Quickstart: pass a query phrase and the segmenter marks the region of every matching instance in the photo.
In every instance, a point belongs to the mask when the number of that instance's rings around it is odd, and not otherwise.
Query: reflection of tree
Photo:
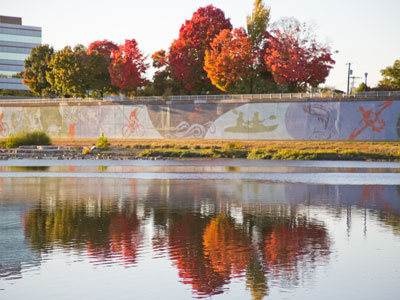
[[[98,214],[88,214],[86,207],[81,205],[64,204],[66,205],[57,204],[55,208],[50,208],[43,205],[33,209],[25,216],[25,235],[30,241],[34,249],[41,250],[46,250],[50,249],[55,245],[71,248],[82,249],[85,244],[89,242],[94,245],[102,245],[107,244],[108,230],[111,218],[110,213],[100,209]]]
[[[205,230],[203,235],[205,254],[210,260],[212,268],[218,273],[225,276],[238,275],[245,270],[250,260],[250,242],[242,230],[235,228],[235,223],[224,214],[220,214],[211,221]]]
[[[266,261],[269,267],[269,271],[274,277],[283,279],[287,281],[297,282],[302,268],[306,271],[313,268],[316,261],[327,257],[330,253],[330,245],[327,232],[325,228],[316,224],[311,223],[305,218],[297,218],[295,219],[289,219],[285,222],[278,223],[272,231],[266,235],[265,240],[264,252]]]
[[[136,262],[137,250],[141,242],[140,225],[135,210],[122,209],[120,212],[115,207],[102,205],[93,208],[87,203],[57,202],[54,208],[44,205],[37,207],[28,212],[24,219],[24,225],[25,235],[29,240],[33,248],[39,251],[47,251],[51,249],[55,246],[60,246],[66,248],[81,250],[86,249],[90,256],[97,259],[102,260],[116,255],[128,263],[132,263]]]
[[[383,223],[392,227],[394,233],[400,235],[400,216],[395,214],[389,213],[385,213],[381,212],[379,215],[379,218]]]
[[[112,252],[120,255],[124,259],[126,263],[131,264],[136,263],[137,253],[138,248],[141,244],[142,236],[140,233],[139,220],[135,214],[128,215],[126,214],[120,214],[111,220],[110,228],[111,242],[111,246]]]
[[[170,219],[169,242],[170,254],[175,266],[178,268],[180,277],[182,278],[182,282],[186,284],[191,284],[195,294],[208,296],[223,293],[222,287],[227,282],[228,278],[222,274],[215,271],[209,259],[204,254],[204,249],[202,241],[202,237],[207,220],[199,215],[184,214],[184,215],[171,214]]]
[[[233,205],[220,201],[221,195],[216,194],[212,183],[194,185],[168,184],[164,181],[156,181],[150,189],[135,189],[136,195],[119,200],[105,197],[103,192],[99,197],[90,197],[95,191],[82,195],[76,195],[77,201],[71,200],[70,195],[61,189],[60,195],[55,193],[40,199],[52,199],[47,202],[42,202],[27,213],[24,217],[25,234],[34,249],[41,251],[57,246],[89,253],[91,262],[122,262],[126,265],[136,265],[138,258],[138,250],[143,244],[143,234],[151,233],[151,249],[144,249],[148,253],[154,253],[158,256],[170,258],[182,282],[190,286],[195,297],[207,297],[222,293],[233,278],[245,278],[246,288],[250,290],[253,299],[262,299],[267,296],[271,285],[271,278],[279,280],[289,285],[295,284],[320,262],[328,258],[330,243],[326,229],[320,224],[300,215],[296,205],[258,204],[253,207],[249,204]],[[143,226],[151,221],[151,231],[145,232],[148,227]],[[134,193],[128,186],[130,196]],[[140,206],[140,218],[137,214]]]
[[[203,237],[205,254],[210,260],[212,268],[218,273],[227,277],[227,278],[239,276],[245,271],[246,281],[246,287],[250,289],[252,294],[252,299],[262,299],[267,293],[268,289],[264,272],[264,268],[252,244],[250,237],[243,229],[237,226],[233,220],[225,214],[220,214],[211,220],[204,232]]]
[[[250,289],[252,295],[252,299],[257,300],[261,300],[266,296],[268,291],[268,287],[264,268],[261,262],[257,257],[253,256],[247,268],[246,277],[246,287]]]

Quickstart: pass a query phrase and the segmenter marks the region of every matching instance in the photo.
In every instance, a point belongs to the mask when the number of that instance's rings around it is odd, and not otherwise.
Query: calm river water
[[[14,300],[25,299],[196,299],[400,299],[400,163],[322,162],[279,162],[240,160],[180,161],[41,161],[18,160],[0,162],[0,299]]]

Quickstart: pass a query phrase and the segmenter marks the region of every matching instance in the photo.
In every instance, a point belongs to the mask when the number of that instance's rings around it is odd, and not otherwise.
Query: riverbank
[[[239,141],[195,140],[110,140],[111,146],[104,150],[96,148],[89,152],[91,145],[95,144],[96,140],[59,140],[55,139],[52,146],[30,146],[13,149],[0,149],[0,159],[63,159],[67,160],[76,159],[110,159],[119,160],[142,159],[172,159],[195,158],[236,158],[282,160],[338,160],[371,161],[400,161],[400,143],[396,142],[327,142],[305,141]]]

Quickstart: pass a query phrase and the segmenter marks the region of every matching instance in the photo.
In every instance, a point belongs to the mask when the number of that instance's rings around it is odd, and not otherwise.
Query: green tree
[[[247,32],[250,39],[253,45],[253,49],[257,49],[261,48],[264,41],[264,35],[268,25],[270,18],[270,8],[265,5],[262,0],[255,0],[252,15],[247,16]]]
[[[90,75],[89,80],[89,88],[91,91],[91,95],[95,97],[99,96],[101,97],[107,93],[117,93],[119,89],[111,84],[111,77],[108,68],[112,61],[112,51],[119,51],[119,47],[112,42],[107,40],[102,41],[95,41],[90,44],[87,49],[86,52],[88,56],[88,71]]]
[[[355,90],[356,93],[361,92],[365,92],[370,90],[368,86],[364,83],[361,83]]]
[[[54,54],[49,64],[50,70],[46,74],[46,79],[50,82],[52,91],[61,96],[68,97],[74,96],[75,97],[85,97],[86,93],[89,88],[88,58],[84,46],[78,45],[72,50],[70,46],[67,46],[60,51]]]
[[[88,79],[87,86],[90,91],[92,96],[96,97],[100,96],[101,98],[104,94],[118,91],[116,87],[112,86],[111,82],[111,78],[110,74],[108,70],[109,63],[105,57],[101,53],[97,52],[92,52],[87,55],[87,61],[86,70],[88,74]]]
[[[54,48],[46,44],[35,47],[31,51],[30,56],[26,59],[24,64],[25,68],[24,77],[23,83],[28,86],[31,91],[36,94],[42,96],[45,90],[49,90],[51,86],[46,77],[46,73],[50,71],[49,63],[54,55]]]
[[[400,90],[400,60],[396,60],[393,65],[394,66],[389,66],[382,70],[381,71],[382,77],[383,75],[383,80],[380,81],[378,86],[381,87],[385,87],[385,89],[394,90]]]
[[[263,59],[262,58],[264,52],[267,45],[266,40],[266,33],[270,18],[270,8],[266,6],[262,0],[255,0],[252,14],[247,16],[247,34],[252,43],[252,48],[251,52],[253,57],[252,63],[250,66],[250,74],[246,89],[251,93],[257,93],[272,92],[275,88],[274,81],[270,72],[268,72]]]

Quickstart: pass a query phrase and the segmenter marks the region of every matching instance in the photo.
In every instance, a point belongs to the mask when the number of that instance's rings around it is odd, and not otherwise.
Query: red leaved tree
[[[105,57],[111,60],[111,56],[113,51],[117,51],[119,49],[117,45],[112,42],[107,40],[102,40],[104,41],[95,41],[90,44],[86,50],[87,54],[89,54],[93,52],[97,52],[101,54]]]
[[[307,84],[314,87],[321,83],[325,82],[330,70],[335,62],[332,58],[332,54],[329,47],[320,45],[305,24],[300,24],[296,19],[283,19],[272,34],[266,33],[268,37],[266,52],[264,57],[267,69],[271,72],[276,82],[287,86],[288,90],[291,92],[306,90]]]
[[[243,29],[236,29],[232,32],[227,29],[220,32],[211,44],[211,49],[205,51],[205,64],[204,69],[207,73],[211,81],[216,87],[225,92],[234,92],[249,87],[250,77],[252,75],[253,55],[252,50],[253,44]]]
[[[146,83],[146,79],[144,78],[144,74],[149,66],[145,62],[145,58],[139,49],[136,41],[133,39],[131,40],[126,40],[124,44],[119,46],[118,50],[112,51],[112,59],[111,63],[108,68],[110,73],[111,77],[112,84],[118,87],[126,94],[137,89],[139,87],[143,87]]]
[[[221,30],[226,29],[232,30],[232,26],[229,19],[226,19],[223,11],[210,5],[203,8],[199,8],[193,15],[191,19],[186,21],[181,27],[178,39],[173,42],[169,49],[168,60],[171,70],[171,76],[179,81],[188,92],[195,94],[199,94],[215,90],[207,76],[207,74],[204,69],[204,63],[205,51],[210,48],[211,43],[215,37]]]
[[[92,90],[94,96],[96,96],[96,91],[100,97],[107,93],[114,93],[118,91],[117,87],[111,84],[111,77],[108,69],[111,63],[112,52],[119,50],[118,46],[111,42],[107,40],[102,41],[96,41],[91,43],[86,50],[87,55],[88,59],[87,62],[90,75],[88,85],[89,83],[89,89]]]

